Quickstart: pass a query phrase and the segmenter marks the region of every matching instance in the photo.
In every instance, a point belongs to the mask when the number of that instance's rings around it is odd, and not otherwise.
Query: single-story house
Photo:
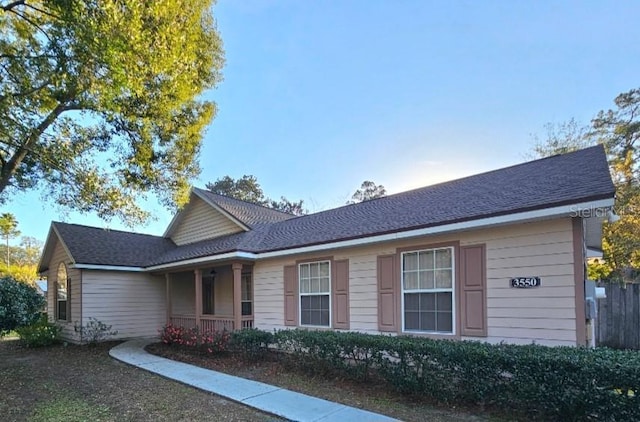
[[[75,341],[74,322],[86,324],[90,316],[113,326],[122,338],[153,336],[167,323],[206,330],[236,329],[254,327],[267,330],[303,327],[378,333],[422,335],[440,338],[555,345],[587,345],[589,340],[585,307],[585,261],[587,248],[601,248],[601,224],[614,203],[614,191],[603,147],[597,146],[309,215],[295,216],[194,188],[188,204],[177,213],[161,237],[57,222],[52,222],[38,270],[48,278],[49,317],[63,325],[65,338]]]

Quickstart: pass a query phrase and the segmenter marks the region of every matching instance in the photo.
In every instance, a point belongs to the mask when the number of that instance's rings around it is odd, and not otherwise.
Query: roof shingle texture
[[[611,180],[604,150],[600,145],[575,152],[539,160],[356,204],[299,217],[283,216],[256,210],[254,205],[198,190],[210,200],[253,228],[252,230],[181,246],[170,246],[165,239],[148,236],[138,238],[129,237],[127,241],[111,240],[101,246],[85,247],[82,257],[96,261],[95,254],[100,257],[101,263],[108,265],[130,265],[135,261],[141,266],[151,266],[235,251],[266,252],[441,225],[589,201],[613,198],[615,190]],[[140,256],[124,260],[121,252],[107,251],[129,242],[138,244],[128,250]],[[76,243],[104,241],[110,236],[126,238],[131,233],[113,231],[109,236],[92,239],[81,235]],[[67,236],[76,237],[75,233],[68,233],[62,236],[67,243]],[[80,259],[72,252],[76,262],[85,262]]]
[[[75,262],[85,264],[143,267],[153,260],[176,247],[172,240],[161,237],[115,230],[110,230],[80,225],[54,222],[52,224],[63,240]]]
[[[213,193],[209,191],[197,188],[193,188],[197,193],[209,201],[214,203],[224,210],[249,227],[255,227],[260,225],[283,221],[294,217],[293,215],[262,206],[250,203],[233,198]]]

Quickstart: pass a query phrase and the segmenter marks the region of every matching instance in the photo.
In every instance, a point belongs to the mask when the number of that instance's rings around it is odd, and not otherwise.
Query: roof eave
[[[290,248],[257,252],[249,252],[240,250],[216,255],[211,255],[146,267],[145,271],[156,271],[183,266],[229,259],[248,259],[255,260],[323,251],[327,250],[358,246],[417,237],[493,227],[508,224],[574,216],[580,216],[580,212],[597,209],[607,209],[612,207],[614,203],[614,197],[607,194],[605,198],[593,199],[583,202],[573,202],[562,205],[482,218],[401,231],[397,231],[381,234],[380,233],[353,238],[306,245]]]

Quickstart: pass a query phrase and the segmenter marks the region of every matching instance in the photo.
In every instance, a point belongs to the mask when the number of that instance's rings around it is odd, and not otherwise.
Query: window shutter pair
[[[457,314],[461,321],[460,328],[460,334],[464,336],[487,336],[486,297],[486,261],[485,244],[481,245],[460,247],[460,279],[457,286],[460,297],[460,309]],[[401,290],[400,285],[401,281],[399,264],[397,264],[396,255],[384,255],[377,258],[378,296],[378,318],[379,332],[399,332],[401,325],[399,318],[402,318],[399,311]]]
[[[332,314],[331,316],[333,328],[342,329],[349,329],[349,264],[348,260],[340,260],[332,262],[331,272],[332,276],[332,287],[331,291],[332,297]],[[297,326],[299,313],[298,309],[299,305],[299,282],[297,265],[284,266],[284,318],[285,326]]]

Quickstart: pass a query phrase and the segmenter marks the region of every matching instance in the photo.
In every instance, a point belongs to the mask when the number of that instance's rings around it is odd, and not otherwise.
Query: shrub
[[[246,359],[253,361],[263,358],[268,350],[269,345],[273,342],[273,333],[252,328],[235,331],[231,334],[231,346],[233,350],[238,352]]]
[[[74,331],[80,334],[80,339],[81,343],[87,343],[91,345],[94,345],[98,343],[118,334],[118,330],[112,330],[112,325],[108,325],[90,316],[88,323],[84,326],[77,322],[74,323]]]
[[[481,342],[438,340],[417,337],[372,335],[329,331],[283,330],[275,333],[272,337],[263,336],[288,353],[288,360],[312,372],[338,371],[344,376],[357,380],[365,380],[374,376],[403,393],[427,398],[448,404],[489,406],[533,420],[640,420],[640,354],[636,352],[568,347],[548,347],[537,345],[493,345]],[[258,338],[260,334],[252,333],[245,336]]]
[[[39,347],[48,346],[57,343],[59,340],[59,335],[61,331],[61,327],[53,323],[48,322],[46,315],[42,315],[41,319],[37,322],[31,325],[17,328],[16,331],[23,343],[28,347]]]
[[[10,277],[4,277],[0,279],[0,337],[17,328],[24,327],[37,323],[39,320],[41,312],[45,304],[45,298],[39,294],[34,287],[18,281]]]
[[[197,349],[205,353],[214,354],[228,351],[230,340],[230,334],[227,330],[219,331],[205,331],[201,332],[196,328],[187,329],[180,326],[175,326],[171,324],[167,324],[159,331],[161,342],[168,345],[175,345]]]

